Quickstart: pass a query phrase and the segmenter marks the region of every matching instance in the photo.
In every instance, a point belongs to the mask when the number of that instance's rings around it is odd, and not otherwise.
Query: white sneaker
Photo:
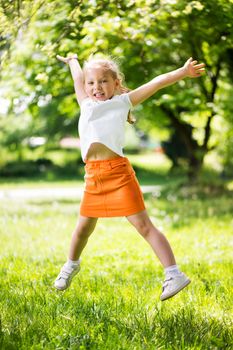
[[[164,281],[163,286],[162,293],[160,297],[160,300],[163,301],[172,297],[182,290],[184,288],[191,282],[189,278],[183,273],[181,273],[177,275],[169,278]]]
[[[69,267],[67,263],[65,263],[60,272],[57,278],[54,283],[54,287],[59,290],[64,290],[68,288],[73,278],[80,270],[80,263]]]

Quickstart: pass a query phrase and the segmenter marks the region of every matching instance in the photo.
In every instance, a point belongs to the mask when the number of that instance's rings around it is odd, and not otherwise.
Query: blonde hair
[[[119,80],[119,90],[118,90],[120,94],[126,93],[130,91],[124,84],[124,74],[120,71],[119,66],[114,59],[108,57],[104,58],[92,55],[91,55],[88,60],[84,61],[83,69],[84,73],[86,69],[91,68],[94,66],[99,66],[103,69],[107,71],[112,75],[113,79],[115,79]],[[135,119],[132,115],[131,111],[129,111],[128,115],[127,120],[130,124],[134,124],[136,120]]]

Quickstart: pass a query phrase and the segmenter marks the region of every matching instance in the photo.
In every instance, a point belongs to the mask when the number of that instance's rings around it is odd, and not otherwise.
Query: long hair
[[[119,66],[114,59],[108,57],[106,58],[100,58],[93,55],[91,55],[88,60],[84,62],[83,70],[85,71],[88,68],[90,68],[94,66],[99,66],[110,73],[112,75],[113,79],[118,79],[119,81],[119,86],[118,90],[119,94],[121,94],[129,92],[130,90],[125,86],[124,81],[125,81],[124,74],[120,71]],[[128,114],[127,120],[130,124],[134,124],[136,120],[133,116],[130,110]]]

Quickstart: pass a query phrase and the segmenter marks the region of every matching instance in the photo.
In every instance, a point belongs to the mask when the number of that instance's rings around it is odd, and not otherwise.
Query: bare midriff
[[[104,160],[111,159],[117,157],[119,157],[119,155],[101,143],[95,142],[96,143],[92,143],[88,151],[86,158],[88,160]]]

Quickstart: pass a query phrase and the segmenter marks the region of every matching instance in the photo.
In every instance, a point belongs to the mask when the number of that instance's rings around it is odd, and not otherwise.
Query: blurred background
[[[152,165],[166,164],[168,172],[182,172],[190,180],[197,180],[204,169],[208,168],[222,179],[231,179],[233,174],[232,148],[233,144],[233,1],[217,0],[194,1],[180,0],[83,1],[2,0],[0,6],[0,181],[25,177],[42,179],[75,178],[82,174],[82,165],[77,128],[80,111],[75,98],[72,80],[67,66],[56,60],[56,54],[64,55],[77,52],[81,65],[91,54],[100,52],[113,56],[119,63],[128,87],[132,89],[160,74],[179,67],[191,56],[206,63],[207,75],[198,79],[187,79],[160,91],[133,111],[138,121],[134,126],[127,125],[127,142],[125,150],[126,154],[139,154],[142,161],[150,154],[148,162]]]
[[[0,0],[0,282],[0,349],[23,349],[63,349],[140,350],[145,349],[188,350],[232,349],[232,321],[233,173],[233,0],[103,0],[99,1],[49,0]],[[179,266],[192,280],[191,287],[164,305],[159,302],[163,272],[151,249],[124,218],[111,218],[100,221],[83,254],[82,272],[64,295],[53,291],[53,282],[66,256],[71,234],[76,224],[78,209],[83,189],[83,164],[81,159],[78,130],[79,108],[75,97],[72,79],[68,67],[56,59],[57,54],[64,55],[77,52],[81,64],[93,53],[103,53],[113,56],[120,65],[128,87],[132,89],[160,74],[181,67],[190,56],[206,64],[206,75],[197,79],[186,79],[157,93],[132,111],[138,121],[133,125],[127,124],[125,153],[133,165],[142,188],[148,213],[155,226],[167,235],[177,257]]]

